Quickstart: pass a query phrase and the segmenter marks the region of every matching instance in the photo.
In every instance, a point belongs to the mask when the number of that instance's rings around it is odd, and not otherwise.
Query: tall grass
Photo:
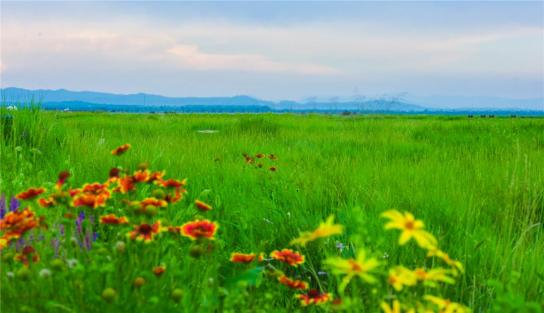
[[[361,233],[366,244],[407,265],[414,264],[417,253],[409,248],[399,249],[394,246],[395,237],[377,239],[376,234],[382,232],[383,222],[378,219],[380,212],[392,208],[410,211],[425,221],[427,226],[438,238],[445,250],[465,264],[466,272],[459,284],[446,290],[449,296],[471,306],[477,313],[489,310],[495,290],[487,284],[488,280],[495,279],[509,285],[524,298],[544,304],[544,225],[544,119],[475,119],[434,117],[282,115],[142,115],[39,112],[35,110],[6,111],[2,109],[2,127],[0,191],[11,195],[27,187],[39,185],[45,181],[53,183],[59,171],[70,169],[77,184],[102,180],[110,168],[118,165],[108,151],[128,141],[134,147],[125,158],[126,166],[136,167],[141,161],[149,161],[152,168],[165,169],[170,176],[189,178],[189,199],[195,199],[203,189],[211,189],[221,222],[220,248],[215,257],[226,261],[231,250],[260,251],[280,248],[297,235],[299,230],[310,229],[333,212],[347,228],[347,236]],[[297,307],[288,295],[269,291],[266,284],[255,288],[251,296],[245,292],[214,298],[211,294],[218,291],[214,283],[228,281],[235,273],[231,266],[198,264],[203,271],[186,270],[186,283],[193,290],[189,299],[201,304],[200,309],[260,308],[264,311],[294,311]],[[277,173],[246,167],[242,153],[273,153],[279,156]],[[36,293],[45,298],[69,297],[70,287],[58,287],[54,292]],[[182,268],[197,266],[189,259],[168,261]],[[218,133],[208,134],[197,133],[198,129],[216,129]],[[3,299],[15,294],[2,288]],[[103,287],[104,281],[93,280],[97,284]]]

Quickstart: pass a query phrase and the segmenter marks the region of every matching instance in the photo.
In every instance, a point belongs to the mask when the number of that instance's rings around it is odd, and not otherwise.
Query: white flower
[[[66,262],[69,268],[73,268],[78,265],[78,260],[76,259],[68,259]]]
[[[41,270],[40,269],[39,276],[43,278],[48,278],[50,277],[52,273],[50,269],[45,268]]]
[[[7,109],[9,111],[16,111],[19,109],[15,106],[7,106],[6,110]]]
[[[6,273],[7,277],[10,278],[14,278],[15,274],[12,272],[10,271]]]

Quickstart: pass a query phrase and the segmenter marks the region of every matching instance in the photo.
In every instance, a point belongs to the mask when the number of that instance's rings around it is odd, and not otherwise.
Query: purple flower
[[[20,203],[15,197],[11,197],[10,202],[10,211],[15,211],[19,208],[20,204]]]
[[[0,219],[4,217],[6,212],[6,199],[5,194],[1,194],[3,195],[0,198]]]

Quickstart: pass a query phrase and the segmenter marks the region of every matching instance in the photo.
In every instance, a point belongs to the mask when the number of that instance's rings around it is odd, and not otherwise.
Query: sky
[[[248,95],[270,100],[365,96],[396,95],[526,98],[544,98],[544,2],[441,2],[199,2],[87,2],[69,1],[53,2],[37,1],[29,2],[1,1],[1,35],[0,82],[2,87],[14,86],[35,89],[54,89],[87,90],[120,93],[144,92],[169,96],[219,96]]]

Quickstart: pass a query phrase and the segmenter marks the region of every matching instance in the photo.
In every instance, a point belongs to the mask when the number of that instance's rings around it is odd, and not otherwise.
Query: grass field
[[[339,280],[321,261],[332,256],[352,257],[362,248],[383,263],[402,264],[409,268],[436,266],[437,260],[426,257],[413,241],[399,247],[397,231],[386,231],[381,213],[390,209],[412,212],[438,240],[443,251],[464,264],[465,272],[456,278],[456,284],[441,284],[436,288],[420,285],[397,292],[385,283],[369,284],[354,278],[341,296],[344,310],[358,312],[378,312],[382,301],[397,299],[415,305],[414,299],[424,294],[438,294],[470,307],[475,312],[509,312],[522,312],[525,302],[532,302],[534,313],[544,305],[544,119],[522,118],[471,119],[463,117],[273,115],[143,115],[92,113],[3,112],[2,127],[0,189],[8,198],[32,186],[53,189],[59,172],[69,170],[73,187],[89,182],[105,182],[112,167],[134,170],[145,160],[153,170],[165,170],[168,178],[187,179],[187,194],[159,217],[176,226],[201,215],[220,224],[214,241],[199,246],[184,237],[172,238],[165,235],[149,244],[133,242],[125,236],[131,228],[113,228],[98,224],[99,209],[120,212],[121,206],[88,210],[84,228],[100,232],[91,249],[83,248],[67,234],[60,235],[59,224],[74,225],[54,207],[45,209],[29,201],[38,215],[45,215],[49,229],[34,229],[30,241],[41,259],[27,268],[13,260],[16,244],[2,250],[1,289],[1,312],[169,312],[173,311],[280,312],[335,310],[334,305],[301,307],[294,292],[267,276],[271,265],[246,265],[229,263],[231,252],[265,252],[290,247],[288,243],[302,231],[312,230],[330,215],[346,228],[343,234],[293,248],[306,255],[306,263],[296,268],[281,267],[288,273],[337,298]],[[277,160],[265,159],[263,168],[246,163],[243,154],[276,154]],[[197,197],[215,208],[207,213],[197,212],[193,203]],[[111,156],[110,150],[129,142],[133,147],[120,157]],[[159,278],[152,274],[152,267],[164,265],[167,271]],[[71,268],[52,263],[57,258],[65,265],[77,258],[79,264]],[[140,275],[147,282],[140,288],[134,287],[133,280]],[[496,280],[509,290],[502,292],[487,281]],[[51,239],[60,238],[60,252],[52,248]],[[388,276],[384,266],[375,276]],[[127,244],[124,250],[119,247],[118,240]],[[42,269],[51,269],[50,275],[43,275]],[[210,134],[198,130],[217,130]]]

